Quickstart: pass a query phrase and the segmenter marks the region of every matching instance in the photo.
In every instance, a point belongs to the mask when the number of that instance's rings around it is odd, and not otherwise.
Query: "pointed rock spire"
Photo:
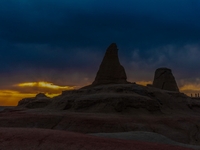
[[[124,68],[120,63],[119,60],[118,56],[118,52],[117,45],[114,43],[113,43],[108,47],[102,62],[97,73],[95,80],[92,84],[92,85],[107,84],[112,84],[129,83],[126,81],[127,77]]]
[[[171,91],[175,91],[179,92],[179,90],[175,79],[172,73],[171,69],[167,68],[158,68],[155,72],[155,74],[153,84],[154,87],[159,88],[165,90]]]

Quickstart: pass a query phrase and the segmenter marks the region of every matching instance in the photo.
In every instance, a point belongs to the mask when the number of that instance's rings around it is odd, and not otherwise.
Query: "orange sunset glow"
[[[24,98],[35,97],[35,95],[39,93],[43,93],[47,96],[49,97],[53,97],[58,95],[62,93],[60,92],[67,90],[72,90],[76,88],[73,86],[61,86],[53,84],[53,83],[41,81],[42,82],[30,82],[20,83],[16,85],[12,86],[15,88],[11,90],[0,90],[0,106],[16,106],[18,103],[18,101]]]
[[[148,84],[152,84],[152,81],[139,81],[135,83],[137,83],[137,84],[145,86]]]
[[[194,95],[200,93],[200,84],[195,84],[189,83],[187,84],[186,84],[182,86],[179,87],[180,92],[184,93],[189,96],[191,96],[192,93]],[[152,81],[139,81],[135,83],[137,83],[137,84],[145,86],[148,84],[152,84]]]
[[[180,91],[188,95],[189,96],[191,96],[192,93],[194,95],[200,93],[200,84],[185,84],[184,86],[180,87]]]
[[[16,106],[18,103],[18,101],[26,97],[34,97],[35,95],[35,93],[22,93],[18,91],[10,90],[0,90],[0,106]]]
[[[21,83],[16,86],[23,87],[35,87],[46,88],[58,90],[73,90],[74,88],[75,87],[65,86],[61,86],[55,85],[52,83],[46,82],[40,81],[42,82],[33,82]]]

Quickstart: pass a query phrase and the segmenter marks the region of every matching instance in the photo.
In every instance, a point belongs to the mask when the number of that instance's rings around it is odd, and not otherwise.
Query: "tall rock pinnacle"
[[[164,90],[173,91],[179,92],[179,90],[175,79],[172,73],[171,69],[165,68],[158,68],[155,72],[155,74],[153,84],[154,87],[159,88]]]
[[[120,63],[119,60],[118,56],[118,52],[117,45],[114,43],[113,43],[108,47],[102,62],[97,73],[95,80],[92,84],[93,85],[108,84],[112,84],[129,83],[126,81],[127,77],[124,68]]]

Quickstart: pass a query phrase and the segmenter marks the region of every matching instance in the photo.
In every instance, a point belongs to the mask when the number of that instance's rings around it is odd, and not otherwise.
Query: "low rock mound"
[[[82,89],[71,91],[65,91],[59,96],[55,98],[49,106],[49,108],[64,110],[76,111],[91,112],[113,113],[116,112],[129,112],[137,110],[139,111],[146,112],[160,112],[159,104],[157,100],[152,98],[147,95],[148,91],[144,91],[143,87],[139,86],[135,84],[110,84],[108,85],[101,85],[90,88]]]
[[[111,84],[107,85],[102,85],[96,86],[89,88],[70,91],[64,91],[61,95],[54,98],[53,99],[51,104],[46,107],[52,109],[75,111],[90,112],[110,113],[114,113],[119,112],[132,114],[149,113],[172,113],[176,111],[186,112],[192,110],[188,105],[191,99],[182,93],[162,90],[156,88],[150,87],[141,86],[136,84]]]
[[[45,107],[49,104],[51,103],[51,98],[47,97],[45,94],[41,93],[37,94],[35,97],[31,98],[25,98],[21,100],[18,102],[18,106],[22,106],[28,108],[41,108]]]

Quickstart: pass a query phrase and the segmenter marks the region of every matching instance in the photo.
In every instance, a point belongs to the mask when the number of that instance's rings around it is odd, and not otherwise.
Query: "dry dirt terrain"
[[[5,150],[14,149],[55,149],[56,147],[60,149],[95,149],[139,149],[143,150],[152,149],[173,149],[200,149],[200,146],[193,146],[190,144],[199,144],[198,138],[199,134],[198,127],[199,117],[187,117],[173,116],[145,115],[136,116],[138,115],[127,116],[122,114],[83,113],[77,112],[69,112],[65,111],[59,112],[55,111],[55,112],[44,111],[35,109],[31,110],[23,110],[14,108],[16,109],[7,109],[0,113],[0,147]],[[145,135],[139,137],[134,134],[134,131],[141,131],[140,135],[144,134],[145,131]],[[146,133],[157,133],[163,136],[156,137],[155,135],[147,135]],[[164,140],[158,140],[163,138],[165,135]],[[101,134],[107,134],[108,135],[98,135]],[[153,137],[155,141],[151,141]],[[132,131],[132,134],[128,133]]]
[[[0,144],[1,150],[36,150],[53,150],[57,149],[62,150],[62,149],[71,150],[79,150],[77,149],[86,150],[113,150],[117,149],[122,150],[167,150],[189,150],[189,148],[185,148],[177,146],[167,145],[163,144],[151,143],[138,141],[128,140],[110,139],[97,137],[78,133],[63,131],[52,130],[46,129],[40,129],[12,128],[0,128]]]
[[[131,84],[105,85],[90,87],[86,87],[78,90],[70,91],[65,91],[59,96],[53,98],[49,98],[42,94],[38,94],[35,98],[24,99],[19,102],[19,106],[15,107],[0,107],[0,148],[8,150],[12,149],[84,149],[130,149],[145,150],[154,149],[168,149],[172,150],[191,149],[200,149],[200,105],[199,101],[191,98],[179,92],[172,92],[161,90],[151,87],[142,86],[129,83]]]

